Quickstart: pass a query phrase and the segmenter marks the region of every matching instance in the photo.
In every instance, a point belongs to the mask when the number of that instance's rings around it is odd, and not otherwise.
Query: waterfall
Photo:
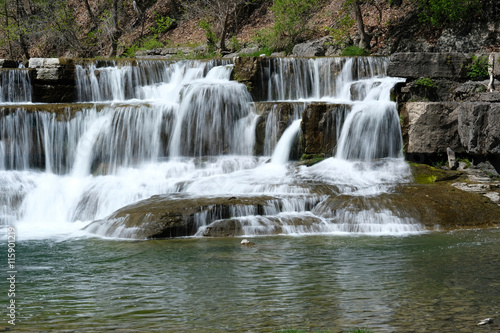
[[[338,233],[404,234],[421,231],[418,221],[400,214],[392,207],[350,206],[334,201],[332,197],[354,198],[388,193],[393,185],[408,181],[409,171],[401,156],[401,135],[395,104],[389,100],[389,91],[398,79],[385,77],[386,58],[319,58],[315,59],[269,58],[264,60],[263,79],[268,90],[266,103],[254,102],[245,85],[231,79],[233,66],[230,60],[193,61],[173,61],[150,60],[81,62],[76,69],[76,87],[80,104],[53,106],[59,111],[50,113],[45,105],[25,104],[27,100],[3,103],[0,108],[0,226],[16,225],[21,238],[46,238],[63,233],[67,237],[92,230],[102,236],[133,238],[137,230],[125,227],[124,220],[106,220],[113,212],[153,196],[159,196],[196,205],[197,200],[221,200],[244,197],[260,203],[230,206],[221,210],[200,212],[193,215],[199,236],[214,226],[224,224],[229,219],[237,225],[242,235]],[[337,105],[323,121],[326,130],[336,133],[336,155],[308,168],[289,161],[291,150],[298,148],[302,115],[312,101]],[[84,232],[79,230],[92,223],[93,227]],[[152,212],[143,220],[151,222]]]
[[[301,119],[298,119],[293,122],[285,131],[275,149],[271,159],[272,163],[282,164],[286,164],[288,161],[293,142],[296,138],[299,132],[300,127]]]
[[[28,103],[32,101],[32,96],[31,81],[28,69],[22,68],[17,69],[0,69],[0,103]]]
[[[354,81],[372,78],[385,75],[388,62],[388,58],[358,57],[353,58],[337,57],[327,57],[314,59],[300,58],[268,58],[266,66],[272,70],[267,71],[263,80],[268,81],[267,101],[280,100],[289,100],[312,99],[316,100],[334,98],[342,99],[344,89],[350,89],[350,84]]]

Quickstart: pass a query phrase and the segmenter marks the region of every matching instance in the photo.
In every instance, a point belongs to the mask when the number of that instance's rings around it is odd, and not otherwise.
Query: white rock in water
[[[241,241],[241,245],[248,246],[256,245],[252,242],[251,243],[248,239],[244,239]]]
[[[478,325],[483,325],[488,324],[493,322],[494,321],[490,318],[487,318],[483,320],[478,323]]]

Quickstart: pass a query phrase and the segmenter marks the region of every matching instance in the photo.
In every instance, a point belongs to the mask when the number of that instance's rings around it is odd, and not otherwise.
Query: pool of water
[[[356,327],[363,327],[375,332],[498,332],[498,323],[477,327],[479,320],[489,317],[498,318],[500,309],[500,229],[429,233],[400,237],[380,236],[286,236],[253,238],[254,247],[241,247],[241,238],[211,239],[193,238],[169,240],[129,241],[94,238],[83,238],[18,241],[16,245],[16,329],[21,331],[132,332],[271,332],[287,328],[309,331],[345,332]],[[6,311],[0,326],[9,327]],[[6,243],[1,245],[1,252],[7,253]]]

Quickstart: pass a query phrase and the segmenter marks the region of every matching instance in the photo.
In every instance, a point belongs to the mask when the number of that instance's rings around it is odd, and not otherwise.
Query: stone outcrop
[[[488,160],[500,171],[500,150],[500,91],[487,92],[490,80],[480,81],[469,81],[467,70],[473,60],[471,56],[457,53],[404,53],[392,55],[388,67],[388,75],[406,78],[406,82],[396,86],[393,90],[402,122],[402,131],[405,150],[408,160],[429,163],[446,156],[448,147],[460,156],[479,161]],[[500,64],[495,60],[492,71],[495,78]],[[498,59],[498,54],[493,54],[493,59]],[[490,57],[487,53],[481,57]]]
[[[458,133],[458,107],[459,103],[455,102],[409,102],[401,106],[400,112],[407,126],[403,126],[403,136],[405,143],[406,152],[412,154],[416,153],[421,154],[428,154],[445,153],[448,147],[457,152],[464,152]]]
[[[55,58],[31,58],[29,62],[29,68],[32,72],[33,96],[33,102],[50,103],[70,103],[76,101],[75,64],[73,59]]]
[[[458,132],[461,142],[467,153],[474,155],[500,155],[500,103],[461,103],[457,109],[458,117]]]
[[[495,22],[487,22],[475,23],[466,28],[458,29],[449,28],[442,31],[441,34],[437,40],[433,52],[454,52],[458,51],[466,53],[472,53],[484,49],[484,45],[497,45],[500,41],[498,37],[500,33],[500,21]]]
[[[471,56],[461,53],[396,53],[391,56],[387,71],[388,76],[402,77],[409,79],[427,78],[436,79],[441,78],[453,80],[467,80],[467,72],[466,67],[470,64],[472,60]]]

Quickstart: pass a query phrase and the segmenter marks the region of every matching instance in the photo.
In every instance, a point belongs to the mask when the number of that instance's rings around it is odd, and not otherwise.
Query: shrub
[[[297,43],[307,39],[308,35],[311,30],[309,23],[311,16],[318,8],[322,0],[310,0],[306,1],[300,0],[274,0],[271,9],[274,15],[274,26],[270,29],[264,29],[258,32],[256,40],[260,47],[266,47],[269,49],[282,50],[287,53],[291,53],[293,46]]]
[[[418,87],[420,87],[426,89],[437,89],[438,87],[437,85],[432,79],[428,78],[420,78],[415,81],[415,85]]]
[[[164,33],[170,29],[175,22],[175,19],[173,19],[167,16],[162,16],[155,13],[156,17],[155,21],[156,25],[155,27],[151,27],[150,30],[156,34],[160,34]]]
[[[237,36],[232,36],[230,40],[230,46],[232,51],[235,52],[239,51],[242,47],[241,44],[236,37]]]
[[[207,41],[207,45],[209,50],[209,53],[215,51],[217,47],[217,45],[218,39],[216,34],[214,31],[212,23],[205,19],[202,19],[198,24],[199,27],[204,30]]]
[[[335,25],[337,27],[329,27],[325,28],[329,31],[329,34],[333,37],[335,45],[339,45],[347,42],[350,38],[350,29],[354,26],[355,22],[348,13],[344,11],[344,15],[341,15]]]
[[[471,80],[476,81],[484,79],[488,77],[489,76],[488,69],[488,57],[486,56],[478,56],[472,55],[472,62],[467,68],[467,72],[468,76]]]
[[[370,54],[367,50],[364,49],[357,46],[349,46],[342,50],[341,56],[366,56]]]

